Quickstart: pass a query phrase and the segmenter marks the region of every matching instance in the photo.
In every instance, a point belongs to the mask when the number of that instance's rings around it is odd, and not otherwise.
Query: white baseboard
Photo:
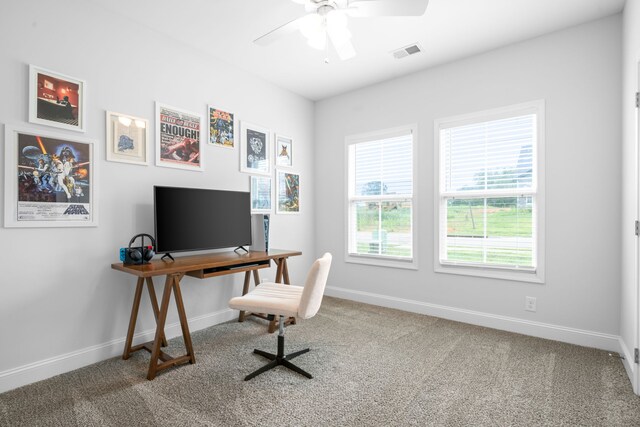
[[[634,356],[622,338],[620,336],[619,343],[621,349],[620,353],[624,358],[622,361],[625,368],[627,374],[630,380],[635,394],[640,395],[640,384],[637,384],[636,377],[636,370],[637,364],[634,363]]]
[[[124,346],[125,336],[114,340],[43,360],[0,372],[0,393],[4,392],[89,365],[112,357],[121,356]],[[237,310],[225,309],[188,319],[190,332],[196,331],[237,318]],[[155,328],[140,332],[134,335],[134,344],[146,342],[153,340],[155,335]],[[179,321],[165,326],[165,334],[168,339],[182,335]],[[143,377],[147,373],[141,373]]]
[[[521,319],[446,306],[376,294],[367,292],[351,290],[327,285],[325,295],[411,312],[428,315],[461,322],[542,338],[588,347],[596,348],[621,353],[619,336]]]

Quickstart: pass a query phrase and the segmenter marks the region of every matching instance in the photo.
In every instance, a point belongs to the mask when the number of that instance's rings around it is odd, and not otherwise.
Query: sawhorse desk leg
[[[281,258],[275,260],[277,266],[275,282],[278,283],[290,284],[289,274],[288,269],[287,262],[287,258]]]
[[[144,281],[143,277],[138,279],[126,341],[123,355],[123,359],[128,359],[132,353],[143,349],[151,353],[150,363],[147,378],[152,381],[158,372],[184,362],[195,363],[195,358],[179,283],[184,275],[183,273],[167,275],[160,308],[158,305],[152,279],[150,277],[146,279],[152,306],[156,320],[156,331],[154,341],[138,345],[132,347],[132,343]],[[174,293],[177,309],[179,315],[182,332],[187,354],[175,358],[161,351],[161,347],[167,345],[164,331],[170,298],[172,292]]]
[[[122,359],[127,360],[133,352],[138,350],[137,345],[136,350],[132,350],[132,343],[142,294],[145,280],[145,279],[139,276],[137,282],[128,330]],[[155,289],[151,278],[147,278],[146,282],[150,300],[154,314],[156,325],[158,321],[159,309]],[[165,348],[168,344],[163,332],[161,345]]]

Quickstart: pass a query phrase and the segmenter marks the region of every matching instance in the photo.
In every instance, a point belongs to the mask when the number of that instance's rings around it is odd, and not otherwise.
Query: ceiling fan
[[[301,32],[311,47],[320,50],[325,50],[329,42],[333,46],[341,60],[346,60],[355,56],[355,50],[351,42],[351,33],[347,27],[349,17],[413,16],[420,16],[424,14],[429,0],[291,0],[296,3],[304,5],[307,13],[255,39],[254,43],[265,46],[284,36],[297,31]]]

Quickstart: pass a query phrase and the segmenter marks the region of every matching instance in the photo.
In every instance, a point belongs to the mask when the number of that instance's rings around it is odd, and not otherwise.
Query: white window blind
[[[405,130],[401,133],[389,136],[366,138],[350,143],[348,150],[348,173],[349,177],[348,188],[348,251],[350,255],[357,255],[408,260],[413,259],[413,136],[410,130]]]
[[[485,121],[478,121],[455,126],[441,126],[439,134],[440,154],[440,185],[439,256],[441,264],[449,264],[530,270],[535,271],[537,261],[536,198],[536,173],[537,113],[521,114],[515,116]]]

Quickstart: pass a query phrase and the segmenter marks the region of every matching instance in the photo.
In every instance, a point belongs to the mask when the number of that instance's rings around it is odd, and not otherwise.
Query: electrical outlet
[[[536,297],[532,297],[526,296],[525,299],[525,310],[527,311],[536,312]]]

